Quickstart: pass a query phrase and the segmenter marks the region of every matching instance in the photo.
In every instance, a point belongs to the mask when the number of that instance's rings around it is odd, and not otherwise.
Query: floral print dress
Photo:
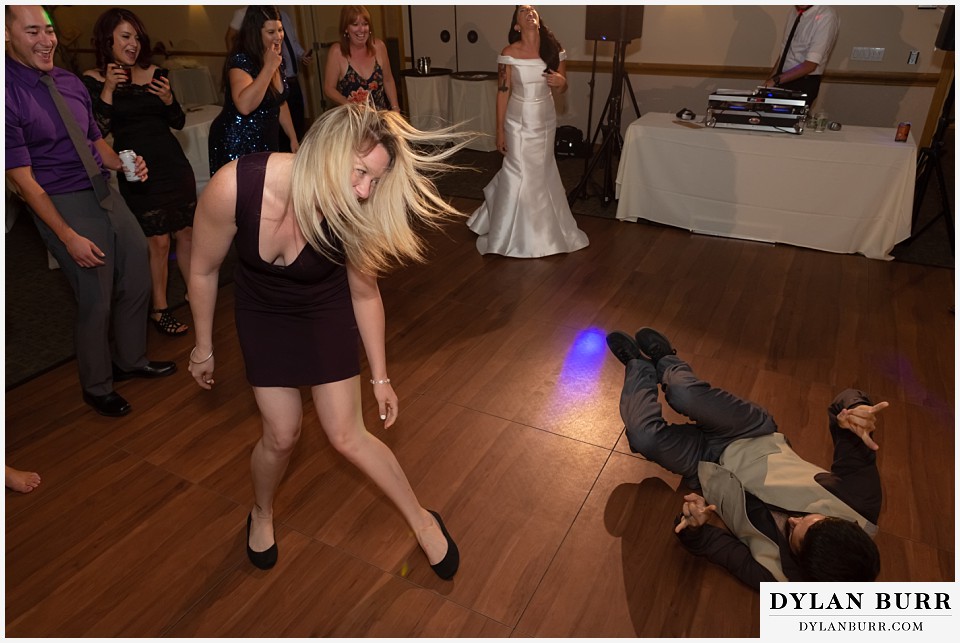
[[[350,103],[365,103],[369,96],[377,109],[386,110],[391,108],[384,89],[382,69],[378,60],[370,77],[364,80],[349,63],[345,74],[337,83],[337,89]]]

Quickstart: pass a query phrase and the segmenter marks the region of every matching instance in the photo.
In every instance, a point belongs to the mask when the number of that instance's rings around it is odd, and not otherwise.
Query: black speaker
[[[955,36],[954,13],[954,5],[947,5],[936,40],[936,47],[941,50],[946,51],[955,51]]]
[[[585,40],[628,42],[641,37],[644,7],[636,5],[622,5],[610,6],[586,5]]]

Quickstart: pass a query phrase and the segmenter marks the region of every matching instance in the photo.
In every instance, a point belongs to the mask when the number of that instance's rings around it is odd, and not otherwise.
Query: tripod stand
[[[623,87],[627,86],[637,117],[640,117],[640,110],[628,76],[625,72],[625,60],[626,50],[629,40],[618,40],[615,44],[610,92],[598,122],[597,128],[589,144],[585,172],[579,183],[568,195],[568,203],[572,205],[577,199],[585,196],[587,185],[593,172],[599,163],[604,162],[604,178],[600,195],[602,204],[605,208],[615,197],[613,169],[615,156],[619,156],[623,146],[623,139],[621,133],[621,119],[623,103]],[[602,132],[602,145],[597,153],[590,158],[596,142]],[[593,80],[591,80],[591,92],[593,87]]]
[[[941,156],[944,146],[944,137],[949,124],[948,115],[952,113],[954,101],[954,82],[952,81],[942,109],[934,135],[929,146],[920,150],[917,162],[917,175],[915,187],[915,197],[911,230],[915,228],[932,172],[936,175],[941,199],[941,211],[918,230],[913,231],[906,243],[912,242],[942,217],[946,225],[952,252],[955,251],[953,210],[950,204]]]

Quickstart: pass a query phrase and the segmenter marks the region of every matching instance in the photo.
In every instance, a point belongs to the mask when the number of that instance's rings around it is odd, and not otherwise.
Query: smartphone
[[[154,70],[153,75],[153,79],[156,80],[160,78],[167,78],[169,71],[168,69],[158,67]]]

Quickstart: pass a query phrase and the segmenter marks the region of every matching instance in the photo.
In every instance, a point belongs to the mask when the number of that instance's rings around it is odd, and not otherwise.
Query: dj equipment
[[[719,89],[709,96],[705,122],[706,126],[715,127],[789,133],[797,135],[802,134],[805,126],[809,107],[805,93],[779,88],[758,87],[754,90]]]

